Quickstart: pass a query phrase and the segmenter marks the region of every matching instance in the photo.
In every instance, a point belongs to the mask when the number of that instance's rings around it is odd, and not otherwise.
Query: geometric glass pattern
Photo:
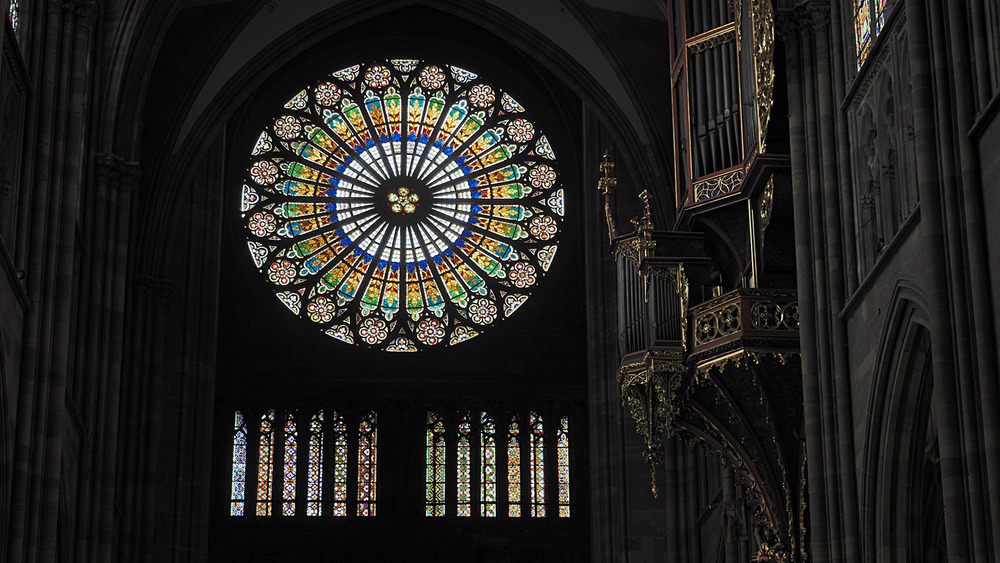
[[[445,515],[445,498],[446,438],[444,422],[439,414],[429,411],[427,415],[426,442],[426,485],[425,512],[426,516],[440,517]]]
[[[467,412],[459,422],[458,427],[457,460],[457,515],[461,517],[471,517],[471,427]]]
[[[875,8],[876,10],[876,36],[883,29],[885,22],[885,14],[886,0],[877,0]]]
[[[308,459],[307,486],[307,504],[306,508],[308,516],[322,516],[323,485],[322,485],[324,437],[323,433],[324,411],[320,410],[310,419],[309,434]]]
[[[231,516],[244,516],[247,455],[247,427],[242,413],[236,410],[234,419],[233,462],[231,493]]]
[[[255,420],[256,414],[245,415],[246,411],[235,411],[232,426],[232,466],[229,510],[231,516],[242,516],[247,513],[247,504],[259,516],[271,516],[278,507],[282,515],[293,516],[300,513],[298,503],[302,501],[306,516],[321,516],[325,514],[342,517],[348,515],[348,479],[357,479],[357,516],[376,516],[377,439],[377,413],[369,410],[361,417],[358,427],[357,464],[349,468],[348,426],[344,417],[335,411],[318,409],[308,419],[291,412],[268,409],[260,417],[259,442],[250,441],[248,420]],[[247,497],[248,471],[257,466],[257,494]],[[301,453],[299,447],[300,425],[304,432]],[[304,486],[305,498],[301,500],[300,491]]]
[[[274,432],[275,410],[271,409],[262,415],[260,426],[260,438],[258,456],[258,475],[256,516],[271,516],[273,466]]]
[[[307,84],[268,120],[250,154],[242,189],[241,208],[248,249],[261,276],[290,311],[333,338],[349,344],[386,351],[410,352],[453,345],[477,336],[521,307],[553,262],[566,211],[553,149],[528,110],[507,92],[458,67],[408,59],[392,59],[354,65]]]
[[[13,31],[17,32],[20,21],[20,16],[19,12],[20,8],[20,4],[19,0],[10,0],[8,14],[9,20]]]
[[[347,516],[348,450],[347,426],[343,417],[334,411],[332,418],[333,422],[334,446],[334,478],[333,512],[334,516]]]
[[[531,477],[530,502],[532,517],[545,517],[545,475],[544,452],[544,432],[542,418],[536,413],[531,411],[529,421],[531,430],[530,443],[530,473]]]
[[[359,425],[358,464],[358,493],[357,516],[376,516],[377,438],[377,419],[375,411],[370,411],[364,415]]]
[[[282,514],[285,516],[294,516],[295,512],[296,477],[297,431],[297,427],[293,416],[290,412],[287,416],[284,431],[284,462],[283,485],[283,495]]]
[[[854,0],[854,18],[858,68],[860,69],[869,56],[873,43],[885,26],[887,0]]]
[[[515,416],[510,425],[508,431],[507,448],[508,470],[508,517],[521,517],[521,473],[520,454],[519,431],[518,421]]]
[[[855,31],[858,66],[859,70],[867,58],[870,51],[872,41],[871,24],[871,18],[869,0],[855,0]]]
[[[496,517],[497,489],[496,460],[496,428],[493,420],[486,412],[482,412],[480,419],[480,517]]]
[[[558,491],[558,495],[559,517],[570,517],[570,485],[568,417],[562,417],[557,434],[557,447]]]

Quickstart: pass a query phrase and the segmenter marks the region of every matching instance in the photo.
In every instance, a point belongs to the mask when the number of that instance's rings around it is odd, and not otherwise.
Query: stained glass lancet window
[[[446,450],[445,427],[444,422],[439,414],[431,411],[427,413],[426,444],[426,483],[425,512],[426,516],[433,516],[437,517],[445,515],[445,459]]]
[[[486,412],[482,412],[480,418],[480,516],[487,517],[495,517],[497,500],[496,447],[496,428],[493,419]]]
[[[323,426],[324,418],[324,411],[320,410],[310,419],[309,428],[307,486],[307,499],[306,512],[308,516],[322,516],[323,481],[324,430]]]
[[[451,345],[473,338],[521,308],[553,262],[563,225],[564,196],[552,147],[529,111],[508,92],[462,68],[417,60],[392,59],[351,66],[309,83],[272,116],[252,149],[242,190],[241,209],[250,254],[261,276],[290,311],[332,337],[350,344],[390,351],[414,351]]]
[[[858,68],[861,68],[870,53],[872,44],[885,25],[886,0],[854,0],[854,18]]]
[[[258,455],[258,475],[256,516],[271,516],[273,465],[274,433],[275,411],[271,409],[261,416]]]
[[[508,517],[521,517],[521,475],[519,427],[516,415],[508,426],[507,445],[507,452],[508,466],[507,470],[508,484]]]
[[[471,436],[471,423],[467,412],[458,423],[457,458],[457,488],[456,492],[457,506],[457,516],[471,516],[472,497],[471,476],[472,449]]]
[[[377,419],[374,411],[369,411],[362,419],[359,425],[358,464],[358,499],[357,512],[358,516],[376,516],[377,456]]]
[[[348,449],[347,426],[343,417],[334,411],[332,418],[332,426],[334,438],[333,507],[333,515],[338,516],[347,516]]]
[[[293,413],[288,413],[286,419],[284,430],[284,460],[283,483],[283,495],[282,514],[286,516],[293,516],[295,512],[296,480],[297,432],[297,428]]]
[[[871,42],[871,25],[869,0],[855,0],[855,34],[857,50],[858,68],[862,66],[870,50]]]
[[[20,22],[20,4],[19,0],[10,0],[9,4],[8,15],[12,30],[16,32],[18,29]]]
[[[542,418],[536,412],[531,412],[529,416],[530,434],[530,469],[531,484],[530,495],[531,517],[545,517],[545,474],[544,451],[544,430]]]
[[[240,411],[236,411],[234,416],[233,463],[231,489],[231,503],[230,516],[244,516],[247,457],[247,426],[243,415]]]
[[[570,478],[569,455],[569,422],[568,417],[562,417],[559,428],[557,432],[557,448],[558,482],[559,487],[558,492],[559,517],[570,517]]]

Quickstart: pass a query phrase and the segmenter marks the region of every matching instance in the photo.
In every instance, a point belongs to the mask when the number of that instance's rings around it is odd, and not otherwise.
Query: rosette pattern
[[[508,92],[468,71],[454,66],[409,59],[392,59],[351,66],[317,79],[276,110],[252,146],[243,183],[241,209],[249,252],[262,277],[293,313],[330,336],[347,343],[389,351],[412,351],[447,346],[473,338],[516,312],[550,268],[562,233],[565,199],[552,146],[527,109]]]

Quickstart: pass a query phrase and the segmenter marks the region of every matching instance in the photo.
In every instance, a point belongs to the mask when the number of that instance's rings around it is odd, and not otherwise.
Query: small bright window
[[[440,415],[434,412],[427,412],[426,444],[426,506],[425,515],[439,517],[445,515],[445,486],[446,450],[445,425]]]
[[[377,417],[374,411],[369,411],[360,422],[359,429],[358,497],[357,516],[375,516],[376,512],[377,458]]]
[[[259,436],[257,484],[257,503],[256,516],[270,516],[272,512],[271,502],[272,498],[274,431],[275,410],[270,410],[261,416]]]

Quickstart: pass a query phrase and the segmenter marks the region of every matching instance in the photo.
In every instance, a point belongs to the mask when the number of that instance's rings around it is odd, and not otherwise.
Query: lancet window
[[[472,508],[478,505],[478,517],[489,518],[504,515],[509,518],[516,518],[526,514],[537,518],[546,517],[550,503],[560,517],[570,517],[570,438],[568,417],[561,417],[553,442],[546,444],[543,416],[537,412],[508,414],[497,418],[485,411],[455,413],[451,432],[444,416],[434,411],[427,413],[426,446],[426,482],[425,515],[435,517],[454,516],[469,517],[477,513]],[[446,490],[455,490],[455,502],[447,502]],[[448,457],[449,444],[453,445],[455,457]],[[498,447],[498,425],[501,430]],[[557,486],[547,495],[552,484]],[[498,471],[498,467],[506,467],[506,471]]]
[[[857,52],[858,69],[862,66],[870,53],[872,44],[885,25],[886,9],[887,0],[854,0],[854,9],[855,37]]]
[[[348,484],[355,483],[355,513],[361,517],[376,516],[378,472],[378,421],[376,411],[368,411],[355,418],[356,433],[348,433],[348,418],[336,411],[317,410],[312,412],[269,409],[253,416],[247,411],[236,411],[232,420],[232,461],[229,514],[233,516],[246,516],[246,501],[251,501],[255,516],[270,516],[277,513],[288,517],[304,514],[309,517],[328,515],[339,517],[348,516]],[[349,452],[355,450],[357,463],[353,467],[349,465]],[[246,490],[256,487],[256,496],[246,499]],[[250,421],[254,421],[255,432],[250,431]],[[255,465],[257,471],[247,471]]]

